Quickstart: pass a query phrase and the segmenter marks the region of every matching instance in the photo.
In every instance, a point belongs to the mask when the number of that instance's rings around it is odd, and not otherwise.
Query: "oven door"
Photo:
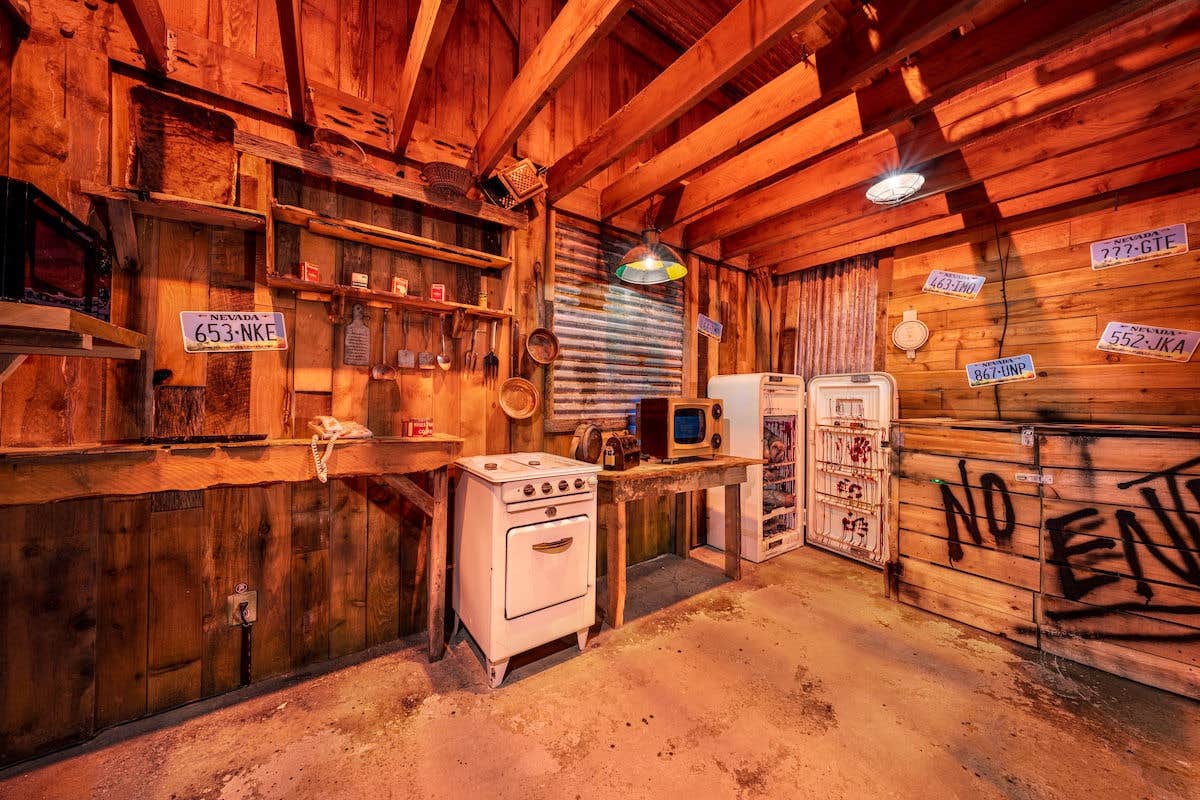
[[[510,529],[507,534],[505,582],[505,619],[512,619],[584,596],[589,587],[588,574],[591,524],[588,516],[575,516],[562,519],[543,521]]]

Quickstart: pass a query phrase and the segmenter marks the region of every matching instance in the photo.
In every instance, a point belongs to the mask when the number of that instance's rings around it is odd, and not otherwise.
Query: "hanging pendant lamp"
[[[658,284],[680,279],[687,274],[687,269],[682,262],[682,257],[673,249],[660,241],[660,231],[655,228],[648,228],[642,232],[643,241],[629,250],[618,263],[615,271],[618,278],[624,282],[640,285]]]

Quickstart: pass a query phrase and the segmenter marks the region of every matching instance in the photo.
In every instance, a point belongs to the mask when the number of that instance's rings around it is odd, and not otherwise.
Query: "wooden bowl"
[[[539,405],[539,397],[536,389],[530,381],[519,377],[514,377],[506,380],[501,386],[498,397],[501,408],[510,419],[527,419],[535,413]]]
[[[526,340],[526,352],[533,361],[540,365],[548,365],[558,357],[560,348],[559,341],[556,335],[548,329],[540,327],[530,332]]]

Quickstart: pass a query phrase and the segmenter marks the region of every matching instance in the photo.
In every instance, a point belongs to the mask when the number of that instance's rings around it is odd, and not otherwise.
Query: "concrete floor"
[[[461,636],[442,663],[427,665],[415,644],[328,673],[195,706],[105,734],[93,744],[7,774],[0,787],[1,798],[318,798],[687,798],[1200,798],[1200,705],[1033,651],[881,598],[879,574],[808,547],[761,566],[747,565],[742,583],[726,583],[706,566],[669,557],[635,568],[630,587],[631,613],[642,618],[596,637],[583,655],[564,645],[553,655],[523,666],[498,691],[488,691],[476,654]],[[702,588],[702,593],[655,612],[649,608]]]

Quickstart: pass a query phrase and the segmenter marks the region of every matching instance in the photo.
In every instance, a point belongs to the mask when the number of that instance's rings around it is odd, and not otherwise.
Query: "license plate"
[[[986,280],[985,276],[957,273],[940,270],[932,270],[922,288],[923,292],[936,294],[964,299],[973,299],[978,296]]]
[[[1187,252],[1189,248],[1187,228],[1184,223],[1126,235],[1092,243],[1091,248],[1092,269],[1096,270],[1163,258]]]
[[[1108,322],[1097,346],[1097,350],[1127,354],[1180,362],[1189,362],[1200,341],[1200,332],[1193,331],[1117,322]]]
[[[969,386],[973,388],[990,385],[1031,380],[1037,378],[1031,355],[1026,354],[1018,356],[1002,358],[967,364],[966,371]]]
[[[188,312],[180,312],[181,325],[185,351],[191,353],[287,350],[286,332],[282,312]]]

